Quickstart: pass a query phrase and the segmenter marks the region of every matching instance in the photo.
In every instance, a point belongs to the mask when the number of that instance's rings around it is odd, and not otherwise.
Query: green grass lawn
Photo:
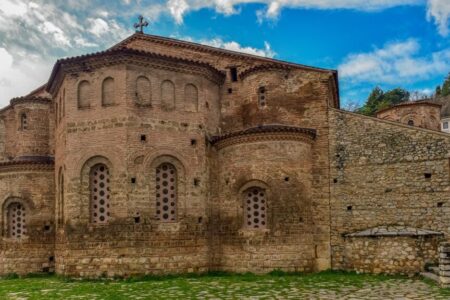
[[[251,274],[234,275],[226,274],[211,274],[199,276],[159,277],[148,277],[123,280],[74,280],[53,276],[0,279],[0,299],[394,299],[400,297],[410,297],[414,299],[450,299],[450,291],[438,288],[435,284],[416,278],[367,275],[358,275],[354,273],[332,272],[325,272],[313,274],[285,274],[278,271],[268,275],[259,276]]]

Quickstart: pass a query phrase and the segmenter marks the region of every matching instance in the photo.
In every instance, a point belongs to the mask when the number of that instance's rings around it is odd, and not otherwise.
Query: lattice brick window
[[[98,224],[107,223],[110,216],[109,210],[110,208],[110,175],[109,170],[104,164],[99,164],[92,167],[90,175],[90,181],[91,203],[91,221]]]
[[[28,121],[27,116],[26,114],[22,114],[21,117],[21,128],[22,130],[26,130],[28,127]]]
[[[265,87],[260,87],[258,90],[258,96],[259,106],[262,107],[266,106],[266,100],[267,94],[266,96],[266,91]]]
[[[266,228],[266,193],[264,189],[257,187],[253,187],[248,189],[244,192],[245,200],[245,226],[248,228]]]
[[[177,213],[177,173],[176,169],[172,164],[168,163],[164,163],[156,168],[156,219],[163,221],[176,221]]]
[[[26,210],[22,203],[13,202],[8,207],[7,213],[8,231],[8,236],[12,238],[20,239],[24,235],[26,234]]]

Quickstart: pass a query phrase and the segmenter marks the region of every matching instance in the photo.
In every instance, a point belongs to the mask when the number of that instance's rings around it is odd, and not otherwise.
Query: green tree
[[[450,95],[450,73],[449,73],[442,86],[441,93],[442,96],[446,96]]]
[[[365,104],[359,109],[356,111],[359,113],[370,116],[375,116],[376,112],[387,107],[408,101],[410,96],[410,92],[400,88],[396,88],[385,92],[378,86],[373,89],[368,98]]]
[[[441,87],[439,84],[436,88],[435,93],[436,96],[441,96],[442,90],[441,92]]]
[[[376,111],[382,100],[384,94],[383,90],[379,87],[378,86],[373,89],[368,98],[366,102],[362,107],[357,110],[357,112],[366,115],[373,115]]]
[[[390,105],[395,105],[409,100],[410,94],[407,90],[399,88],[396,88],[384,93],[383,101],[384,101]]]

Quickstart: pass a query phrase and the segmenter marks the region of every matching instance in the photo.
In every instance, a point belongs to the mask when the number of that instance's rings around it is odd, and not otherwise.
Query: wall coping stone
[[[346,234],[343,236],[348,237],[365,237],[384,236],[388,237],[393,236],[391,237],[402,236],[423,236],[440,235],[444,234],[441,232],[425,229],[403,226],[379,226],[352,233]]]

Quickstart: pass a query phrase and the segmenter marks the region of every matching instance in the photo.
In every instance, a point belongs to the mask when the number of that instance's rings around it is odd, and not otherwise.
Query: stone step
[[[437,275],[439,275],[439,267],[437,266],[433,266],[428,268],[430,270],[428,271]]]
[[[439,276],[434,273],[430,272],[421,272],[420,275],[424,277],[432,280],[438,283],[439,283]]]

